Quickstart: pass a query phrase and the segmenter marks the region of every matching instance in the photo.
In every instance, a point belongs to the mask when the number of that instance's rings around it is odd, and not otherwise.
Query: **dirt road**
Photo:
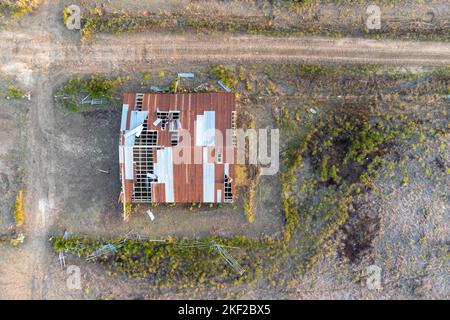
[[[302,38],[274,38],[258,36],[238,36],[208,37],[147,34],[116,36],[100,36],[90,45],[82,46],[75,36],[61,25],[59,4],[54,1],[46,1],[28,21],[34,21],[31,25],[23,24],[16,31],[0,31],[0,70],[16,76],[33,92],[33,105],[29,114],[27,130],[28,138],[28,153],[26,185],[26,227],[27,239],[24,245],[19,249],[1,251],[0,268],[0,299],[44,299],[55,296],[48,295],[47,288],[49,276],[57,263],[51,252],[48,244],[49,230],[55,217],[55,177],[53,173],[52,141],[55,135],[53,106],[51,87],[55,78],[54,71],[71,73],[84,72],[106,72],[123,69],[133,70],[163,63],[285,62],[310,63],[356,63],[360,64],[375,63],[397,65],[450,65],[450,44],[430,42],[381,41],[358,39],[333,39],[306,37]],[[22,73],[28,75],[23,79],[19,78]]]
[[[397,41],[387,40],[383,41],[351,38],[329,39],[312,37],[296,38],[276,38],[257,36],[225,36],[221,37],[167,36],[152,34],[144,34],[120,36],[99,36],[89,45],[83,45],[69,41],[61,36],[51,38],[42,33],[26,33],[2,32],[0,36],[2,47],[0,58],[1,63],[16,62],[26,63],[36,68],[40,68],[48,62],[48,56],[52,55],[51,65],[56,66],[68,66],[72,69],[98,68],[104,71],[116,67],[148,66],[155,63],[195,62],[264,62],[331,63],[348,63],[365,64],[372,63],[396,65],[446,65],[450,63],[450,43]]]

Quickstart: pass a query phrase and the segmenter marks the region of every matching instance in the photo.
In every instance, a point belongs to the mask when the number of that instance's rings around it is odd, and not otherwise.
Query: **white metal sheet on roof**
[[[126,131],[125,136],[125,145],[131,147],[135,145],[135,140],[137,136],[138,138],[143,129],[143,125],[141,125],[131,130]]]
[[[203,128],[205,127],[204,122],[204,116],[202,115],[197,115],[195,123],[195,134],[196,146],[203,146],[203,138],[205,129]]]
[[[158,183],[165,183],[165,202],[174,202],[174,188],[173,165],[173,155],[172,148],[165,148],[157,151],[157,161],[155,165],[155,173],[158,178]]]
[[[130,126],[129,130],[126,131],[125,136],[125,145],[131,147],[135,145],[135,140],[136,136],[139,136],[143,129],[143,125],[148,115],[148,111],[132,111],[131,113],[130,122]],[[122,114],[122,121],[126,121],[126,115]],[[124,109],[125,111],[125,106]]]
[[[194,78],[194,74],[192,73],[178,73],[178,78]]]
[[[148,111],[133,111],[131,112],[130,123],[130,128],[128,129],[132,130],[139,126],[143,125],[148,115]]]
[[[216,130],[215,121],[215,111],[205,111],[204,115],[197,115],[195,125],[195,136],[197,146],[215,146],[215,128]]]
[[[121,123],[121,131],[125,131],[126,130],[127,114],[129,109],[129,105],[127,104],[123,104],[122,112]]]
[[[124,163],[124,147],[123,145],[119,145],[119,163],[122,164]]]
[[[223,190],[219,189],[217,191],[217,201],[218,203],[222,202],[222,191]]]
[[[133,147],[131,146],[125,145],[124,147],[125,167],[125,178],[128,180],[132,180],[134,179],[133,166]]]
[[[158,118],[153,122],[154,127],[155,126],[158,126],[162,121],[162,119]]]
[[[206,203],[214,202],[215,188],[215,164],[213,163],[208,163],[208,148],[204,147],[203,150],[203,201]]]

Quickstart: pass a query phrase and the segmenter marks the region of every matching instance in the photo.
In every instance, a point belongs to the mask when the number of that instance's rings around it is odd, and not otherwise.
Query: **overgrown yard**
[[[351,36],[381,38],[385,37],[434,40],[448,40],[449,28],[447,18],[450,10],[439,1],[426,1],[418,3],[407,0],[385,1],[379,4],[382,14],[382,22],[381,29],[373,30],[368,29],[366,22],[369,16],[365,9],[374,2],[369,1],[341,1],[337,2],[328,0],[280,1],[253,0],[249,1],[225,1],[213,0],[191,1],[186,0],[165,2],[152,0],[124,4],[120,1],[111,1],[107,3],[96,1],[79,1],[82,8],[82,36],[86,40],[96,33],[109,33],[116,34],[126,32],[165,31],[180,33],[192,32],[212,34],[224,32],[275,35],[285,36],[290,35],[322,35],[338,37],[343,36]]]
[[[448,227],[444,213],[448,211],[449,153],[448,93],[449,95],[449,69],[391,69],[380,66],[339,67],[294,65],[250,65],[195,69],[199,83],[209,80],[212,89],[220,90],[211,78],[223,75],[239,94],[240,112],[246,124],[257,127],[276,126],[281,130],[281,184],[278,190],[273,178],[262,177],[255,187],[256,193],[254,223],[246,222],[245,202],[252,198],[252,190],[241,190],[244,197],[236,203],[237,211],[230,208],[154,208],[158,219],[139,231],[140,239],[136,234],[115,252],[97,259],[113,277],[121,274],[144,279],[161,290],[179,289],[177,295],[184,297],[263,297],[265,292],[276,292],[279,297],[314,297],[315,289],[335,287],[345,283],[348,297],[372,296],[370,290],[364,289],[366,267],[374,263],[382,268],[387,285],[379,294],[385,297],[416,297],[436,283],[442,284],[447,254],[443,247],[448,241]],[[75,227],[75,235],[68,239],[56,238],[55,248],[86,257],[107,242],[116,241],[127,231],[120,226],[107,232],[115,241],[99,237],[97,225],[110,223],[111,214],[98,214],[98,203],[110,203],[105,197],[114,187],[115,177],[98,175],[100,181],[107,186],[100,190],[78,191],[67,187],[68,199],[61,202],[61,226]],[[207,244],[213,240],[227,246],[238,247],[229,251],[246,270],[244,277],[238,276]],[[172,80],[161,75],[171,74],[153,71],[143,75],[139,82],[143,92],[151,85],[167,86]],[[263,234],[269,217],[276,217],[284,214],[283,233]],[[76,193],[90,195],[91,201],[84,202],[85,207],[75,210],[79,204]],[[403,279],[412,279],[418,275],[422,278],[422,283],[406,282],[399,290],[396,284]],[[96,111],[74,117],[87,117],[114,112],[110,111]],[[106,120],[101,120],[104,136],[110,134]],[[144,217],[129,225],[135,232]],[[428,268],[423,268],[423,256],[430,256]],[[402,260],[415,259],[406,270]],[[168,240],[164,243],[149,241],[156,237]],[[101,151],[92,146],[94,153],[86,152],[86,158]],[[89,222],[85,227],[77,226],[76,220]],[[222,232],[216,232],[214,224],[220,221]],[[442,297],[442,290],[434,290],[431,294]],[[85,184],[87,174],[76,185]],[[334,291],[319,294],[332,297]],[[92,237],[79,236],[79,231]],[[91,130],[88,123],[83,131]],[[398,199],[403,195],[410,200]]]
[[[235,203],[217,205],[193,204],[161,205],[157,206],[137,205],[132,207],[132,215],[129,224],[123,224],[120,213],[122,208],[118,201],[120,185],[118,167],[118,137],[120,121],[122,92],[141,92],[150,91],[152,86],[164,91],[173,91],[173,83],[176,78],[176,72],[167,71],[151,71],[133,75],[115,75],[109,79],[97,76],[73,77],[54,92],[57,107],[58,125],[61,129],[57,145],[59,156],[57,167],[61,178],[57,185],[59,192],[59,204],[60,218],[57,224],[58,229],[68,227],[74,232],[93,235],[116,236],[124,233],[130,228],[144,236],[160,238],[170,235],[178,237],[196,238],[211,235],[228,237],[240,235],[255,239],[269,237],[280,238],[283,224],[282,209],[280,205],[280,175],[260,177],[258,167],[241,167],[237,181],[240,191],[240,196]],[[246,88],[233,68],[217,66],[197,68],[195,80],[181,79],[177,91],[224,91],[217,83],[219,79],[232,88]],[[270,104],[262,103],[256,107],[245,98],[238,105],[238,126],[243,128],[254,127],[276,127],[276,122]],[[96,91],[95,98],[104,101],[103,105],[82,104],[81,101],[90,101],[93,96],[92,91]],[[150,208],[157,219],[151,223],[146,213]]]

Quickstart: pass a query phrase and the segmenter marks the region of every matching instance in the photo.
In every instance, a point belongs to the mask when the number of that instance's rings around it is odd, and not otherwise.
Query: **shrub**
[[[227,283],[250,283],[262,276],[264,256],[275,257],[279,256],[280,250],[279,243],[268,240],[253,240],[242,237],[236,237],[229,239],[221,239],[213,237],[209,237],[198,240],[190,240],[169,238],[164,242],[157,242],[141,240],[127,240],[117,247],[117,251],[97,258],[96,261],[106,265],[118,273],[137,278],[145,278],[155,286],[160,288],[175,285],[178,289],[201,288],[207,286],[223,285]],[[53,248],[56,253],[63,250],[81,257],[87,257],[107,243],[118,243],[119,239],[104,240],[100,241],[86,238],[64,238],[60,236],[55,238]],[[238,251],[229,249],[230,253],[246,271],[243,276],[237,275],[211,245],[212,240],[224,246],[240,247]]]
[[[243,206],[249,223],[253,223],[254,221],[254,202],[255,192],[254,188],[252,188],[249,190],[248,199],[247,197],[243,199]]]
[[[101,98],[105,100],[102,105],[106,102],[110,102],[117,86],[120,82],[120,78],[114,79],[107,79],[93,74],[90,78],[82,79],[79,77],[73,77],[62,87],[56,91],[56,99],[59,104],[67,110],[74,112],[89,110],[92,106],[89,104],[85,105],[81,104],[81,100],[87,96],[91,99],[96,99]]]
[[[236,78],[235,71],[230,68],[225,67],[221,65],[219,65],[214,67],[210,67],[208,72],[211,76],[216,78],[222,81],[227,87],[231,88],[235,87],[238,83],[238,81]]]
[[[24,221],[24,217],[23,200],[23,190],[19,190],[18,195],[16,197],[14,212],[14,217],[15,225],[18,226],[18,227],[23,225]]]
[[[16,98],[21,98],[25,95],[25,91],[23,89],[14,87],[15,86],[9,86],[7,90],[7,94],[9,97]]]
[[[63,21],[66,26],[68,21],[68,20],[70,16],[70,13],[68,8],[66,6],[63,10]]]

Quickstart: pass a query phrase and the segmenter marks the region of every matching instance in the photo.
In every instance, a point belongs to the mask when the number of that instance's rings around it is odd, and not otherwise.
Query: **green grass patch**
[[[64,108],[65,110],[73,112],[87,111],[92,109],[92,105],[89,103],[82,103],[83,99],[88,100],[97,99],[101,100],[100,106],[104,106],[112,101],[114,92],[115,92],[116,88],[121,82],[121,78],[113,79],[108,79],[93,74],[91,77],[83,79],[79,77],[73,77],[62,87],[57,90],[55,95],[56,97],[57,104]]]

